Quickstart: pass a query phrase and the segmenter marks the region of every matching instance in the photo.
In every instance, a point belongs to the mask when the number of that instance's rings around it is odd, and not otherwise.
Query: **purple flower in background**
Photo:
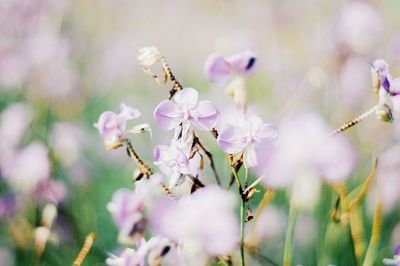
[[[198,101],[198,91],[192,88],[185,88],[175,94],[173,100],[164,100],[157,106],[154,112],[154,116],[157,123],[163,130],[171,130],[183,124],[192,124],[201,130],[211,130],[215,125],[219,116],[219,112],[211,102],[206,100],[202,101]]]
[[[121,102],[119,113],[117,114],[111,111],[103,112],[100,116],[98,121],[95,125],[103,139],[107,149],[112,149],[120,147],[123,143],[125,139],[126,127],[127,121],[137,118],[141,115],[140,111],[134,108],[128,106]]]
[[[121,229],[124,225],[124,224],[128,222],[131,216],[137,212],[141,212],[144,208],[142,199],[133,191],[126,189],[120,189],[115,192],[110,203],[107,204],[107,209],[111,214],[115,224],[116,224],[118,229]]]
[[[322,178],[330,182],[338,182],[342,181],[349,176],[355,165],[355,153],[351,145],[343,135],[337,135],[333,137],[328,137],[330,129],[319,115],[311,112],[301,112],[287,118],[281,122],[279,129],[279,138],[273,144],[271,150],[271,154],[268,159],[269,164],[261,164],[254,169],[257,175],[263,176],[263,182],[270,187],[285,187],[301,180],[306,180],[305,184],[314,180],[314,178]],[[299,193],[305,195],[310,193]]]
[[[221,56],[217,54],[211,54],[207,59],[205,63],[204,70],[206,77],[212,82],[218,86],[224,86],[231,79],[233,75],[242,76],[250,76],[254,71],[256,64],[256,58],[253,52],[247,49],[246,51],[239,53],[226,57]]]
[[[58,204],[65,200],[65,199],[67,195],[67,189],[65,185],[62,181],[49,179],[43,182],[39,183],[37,187],[35,192],[36,198],[42,201],[47,203],[49,202],[54,204]]]
[[[160,234],[170,238],[174,242],[181,243],[181,251],[188,261],[196,261],[200,265],[205,265],[207,258],[227,254],[232,251],[237,246],[239,239],[239,228],[235,213],[235,197],[230,193],[216,186],[210,185],[188,196],[181,198],[179,202],[169,200],[160,202],[152,209],[150,221],[153,226],[154,230]]]
[[[161,145],[157,145],[153,152],[155,161],[154,164],[159,166],[160,170],[170,178],[169,186],[172,188],[173,187],[180,184],[184,181],[183,175],[190,174],[189,164],[189,160],[183,151],[182,151],[174,145],[169,146]]]
[[[246,167],[253,167],[257,166],[258,162],[256,151],[256,146],[261,143],[270,141],[276,138],[277,134],[275,128],[270,124],[264,123],[259,117],[252,115],[246,115],[239,121],[237,126],[229,125],[221,131],[217,139],[218,144],[226,153],[233,154],[243,152],[244,154],[244,162]]]
[[[29,193],[34,191],[39,183],[47,181],[50,175],[50,162],[48,156],[48,150],[42,143],[34,142],[16,152],[16,153],[6,166],[2,169],[4,177],[14,190]]]

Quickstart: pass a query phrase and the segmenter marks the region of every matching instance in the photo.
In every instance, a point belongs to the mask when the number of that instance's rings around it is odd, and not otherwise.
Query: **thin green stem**
[[[244,266],[245,266],[245,262],[244,247],[244,232],[245,214],[245,201],[243,198],[242,201],[240,212],[240,247],[241,261],[241,265]]]
[[[286,266],[290,266],[292,262],[292,258],[293,240],[296,222],[297,216],[297,208],[295,207],[293,202],[290,203],[289,215],[288,226],[286,234],[285,246],[284,250],[283,265]]]

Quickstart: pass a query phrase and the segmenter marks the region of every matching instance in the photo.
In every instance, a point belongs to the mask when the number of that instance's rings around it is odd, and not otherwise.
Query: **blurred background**
[[[135,145],[147,162],[152,162],[152,148],[159,143],[165,144],[171,136],[156,129],[152,115],[154,108],[168,93],[167,88],[160,87],[140,69],[137,59],[138,49],[144,46],[156,46],[167,59],[173,71],[182,84],[200,90],[201,98],[213,100],[222,113],[228,112],[233,104],[224,92],[207,81],[203,71],[204,62],[209,54],[215,52],[226,55],[249,48],[256,53],[258,60],[257,73],[247,82],[250,107],[267,121],[277,123],[288,114],[307,109],[319,111],[333,128],[373,106],[377,102],[371,86],[370,65],[377,57],[387,60],[395,77],[400,71],[400,2],[396,0],[375,1],[285,0],[202,0],[153,1],[137,0],[81,0],[77,1],[55,0],[5,0],[0,3],[0,265],[69,265],[79,251],[87,233],[95,231],[98,237],[85,265],[103,265],[108,253],[117,248],[117,231],[105,206],[117,188],[132,187],[132,173],[135,168],[123,150],[107,152],[93,125],[102,111],[117,111],[120,101],[142,110],[138,122],[149,122],[153,128],[153,138],[143,135],[134,139]],[[365,179],[370,170],[373,156],[385,154],[392,171],[386,175],[384,195],[385,217],[379,253],[379,257],[391,257],[396,243],[400,242],[399,188],[400,184],[399,125],[385,123],[372,118],[347,133],[358,152],[357,170],[349,180],[349,186],[355,186]],[[295,260],[304,265],[350,265],[351,255],[347,255],[348,243],[333,245],[342,236],[333,229],[321,240],[321,221],[327,219],[326,214],[335,202],[327,188],[322,188],[322,197],[315,211],[302,214],[297,225]],[[284,193],[278,195],[266,214],[262,249],[265,254],[279,262],[282,255],[287,209],[287,202]],[[48,245],[40,261],[36,261],[32,230],[39,224],[43,206],[49,202],[57,203],[59,213]],[[372,195],[363,206],[365,226],[370,232],[373,203]],[[217,151],[220,175],[228,182],[229,171],[221,151]],[[205,140],[212,151],[217,148],[212,138],[204,135]],[[327,243],[322,253],[319,240]]]

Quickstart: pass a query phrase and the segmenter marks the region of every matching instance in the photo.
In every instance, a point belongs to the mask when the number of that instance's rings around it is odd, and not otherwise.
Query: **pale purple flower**
[[[188,261],[196,261],[200,265],[204,265],[208,257],[221,255],[225,255],[233,251],[238,244],[239,238],[239,228],[237,219],[235,213],[235,199],[232,194],[216,186],[211,185],[201,189],[190,195],[181,198],[179,202],[173,201],[162,201],[152,209],[150,221],[155,231],[162,235],[168,237],[173,241],[181,244],[182,253]]]
[[[157,145],[153,152],[155,161],[154,164],[158,165],[161,171],[170,178],[169,186],[172,188],[173,187],[180,184],[184,181],[183,175],[189,174],[190,172],[189,160],[183,151],[182,151],[175,145],[168,146],[162,145]]]
[[[345,5],[343,9],[340,13],[337,19],[337,25],[335,25],[338,31],[339,36],[339,41],[347,47],[357,53],[366,53],[372,50],[376,46],[383,35],[385,28],[385,24],[382,16],[374,7],[363,1],[352,1]]]
[[[38,184],[47,180],[50,174],[50,162],[48,156],[48,150],[44,145],[38,142],[34,142],[17,151],[11,161],[2,169],[4,177],[7,181],[15,190],[29,193],[35,190]]]
[[[299,112],[298,114],[290,116],[281,123],[279,127],[279,138],[273,143],[270,156],[267,159],[269,164],[262,164],[254,169],[257,175],[263,176],[263,181],[267,186],[274,187],[285,187],[290,186],[302,179],[315,182],[315,177],[321,178],[329,182],[338,182],[342,181],[349,176],[355,165],[355,153],[351,145],[343,135],[337,135],[333,137],[328,137],[330,130],[320,116],[311,112]]]
[[[164,100],[155,108],[154,115],[155,119],[160,128],[164,130],[171,130],[183,124],[192,124],[201,130],[211,130],[215,125],[219,116],[219,112],[211,102],[206,100],[202,101],[198,101],[198,91],[192,88],[185,88],[175,94],[173,100]]]
[[[137,244],[136,250],[128,248],[119,256],[112,255],[106,260],[106,264],[110,266],[136,266],[159,265],[168,265],[182,265],[183,261],[175,260],[175,264],[165,263],[168,257],[172,256],[177,255],[175,249],[175,244],[171,242],[168,238],[156,236],[151,238],[147,241],[143,239]]]
[[[132,215],[133,215],[137,212],[141,212],[144,207],[142,199],[133,191],[126,189],[121,189],[116,191],[113,195],[112,200],[107,205],[108,210],[111,214],[115,224],[116,224],[118,229],[121,229],[124,225],[124,224],[128,222]]]
[[[56,204],[58,204],[65,200],[65,199],[67,195],[67,189],[63,181],[58,180],[48,179],[43,182],[39,183],[37,187],[35,192],[36,198],[40,200],[41,201],[48,203],[48,202]]]
[[[373,85],[378,92],[380,106],[387,109],[383,109],[383,114],[378,114],[379,118],[385,121],[392,121],[392,119],[398,119],[400,112],[400,78],[392,78],[389,72],[389,67],[387,63],[381,59],[377,59],[374,63],[371,70],[372,71]],[[387,111],[390,115],[386,116]]]
[[[276,138],[277,134],[275,128],[270,124],[264,123],[259,117],[252,115],[246,115],[238,122],[237,126],[229,125],[221,131],[217,139],[218,145],[226,152],[230,154],[235,154],[240,152],[244,152],[244,162],[246,167],[253,167],[257,166],[258,162],[256,151],[256,146],[261,143],[270,141]]]
[[[162,178],[159,174],[154,174],[148,179],[144,179],[136,182],[134,191],[123,189],[117,190],[114,194],[111,201],[107,205],[107,209],[111,214],[115,224],[119,230],[119,234],[118,238],[121,243],[132,244],[136,243],[143,235],[147,227],[147,219],[145,211],[145,208],[149,208],[157,196],[157,191],[156,187],[158,187]]]
[[[254,71],[256,63],[256,58],[253,52],[249,50],[244,50],[246,51],[240,53],[234,54],[230,56],[224,57],[217,54],[211,54],[207,59],[205,63],[204,70],[206,77],[212,82],[217,85],[222,87],[222,86],[226,85],[228,81],[232,79],[233,76],[250,76]]]
[[[378,90],[383,89],[389,92],[390,84],[391,80],[391,76],[389,72],[389,67],[387,63],[387,62],[382,59],[377,59],[373,64],[371,70],[373,85]]]
[[[104,140],[106,147],[111,149],[117,147],[121,146],[121,145],[125,139],[127,121],[137,118],[142,114],[136,109],[121,103],[119,113],[117,114],[111,111],[103,112],[100,116],[98,121],[95,125],[96,128],[98,128],[100,134]]]

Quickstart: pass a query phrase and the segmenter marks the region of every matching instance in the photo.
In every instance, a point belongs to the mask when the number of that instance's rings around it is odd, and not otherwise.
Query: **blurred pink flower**
[[[243,76],[247,76],[251,75],[254,71],[256,63],[256,58],[253,52],[249,50],[245,50],[244,52],[238,53],[227,57],[223,57],[219,55],[215,54],[211,54],[207,59],[204,66],[204,71],[207,78],[212,82],[221,87],[227,84],[233,75]]]
[[[340,95],[343,103],[351,107],[359,107],[363,103],[363,99],[368,95],[366,92],[371,86],[370,84],[371,80],[369,70],[369,65],[366,60],[360,57],[353,56],[348,58],[342,66],[340,70],[339,77]]]
[[[150,220],[155,231],[160,234],[168,237],[175,242],[182,244],[182,252],[188,261],[196,261],[200,265],[204,265],[208,257],[228,254],[233,251],[238,244],[239,238],[239,228],[235,213],[235,197],[229,192],[225,191],[218,187],[210,185],[190,195],[181,198],[179,202],[173,201],[162,201],[155,205],[151,212]]]
[[[99,118],[97,123],[95,125],[96,128],[98,128],[100,134],[104,140],[105,144],[107,148],[112,148],[121,144],[125,139],[125,134],[127,121],[137,118],[142,114],[136,109],[121,103],[119,113],[117,114],[111,111],[107,111],[102,113]]]
[[[230,154],[236,154],[234,153],[244,152],[244,163],[246,167],[254,167],[258,165],[258,160],[256,152],[256,146],[263,142],[267,142],[276,138],[277,134],[274,127],[270,124],[264,123],[259,117],[252,115],[253,116],[244,115],[238,123],[237,126],[229,125],[221,131],[217,139],[218,145],[226,152]]]
[[[309,176],[312,174],[320,177],[329,182],[338,182],[343,180],[349,176],[355,165],[355,153],[350,144],[343,135],[337,135],[333,137],[328,137],[329,129],[323,120],[316,114],[309,112],[303,112],[290,117],[283,121],[279,128],[279,137],[273,144],[271,155],[267,158],[268,164],[262,164],[254,170],[257,175],[263,176],[263,181],[267,186],[274,187],[285,187],[289,185],[297,179],[305,175]]]
[[[339,37],[340,41],[356,53],[366,53],[376,46],[383,35],[385,27],[384,21],[382,15],[370,5],[364,2],[358,1],[347,3],[337,18]]]
[[[126,189],[121,189],[116,191],[113,195],[111,202],[108,203],[107,206],[108,211],[110,212],[115,223],[118,229],[121,229],[124,225],[124,224],[128,222],[131,216],[138,212],[143,211],[144,205],[142,199],[133,191]]]
[[[64,166],[69,166],[76,162],[79,158],[80,153],[82,149],[82,146],[85,140],[85,134],[84,130],[80,125],[72,123],[64,122],[59,122],[54,125],[53,130],[51,136],[52,147],[56,155]]]
[[[388,258],[384,258],[383,261],[384,264],[387,265],[400,265],[400,244],[398,244],[395,249],[394,255],[393,259]]]
[[[4,177],[7,181],[15,190],[29,193],[35,190],[38,184],[45,181],[49,178],[50,172],[50,162],[48,156],[48,151],[46,147],[42,144],[38,142],[33,142],[27,146],[17,151],[12,160],[3,169],[3,173]]]
[[[185,88],[175,94],[173,100],[164,100],[155,108],[154,115],[155,119],[159,127],[164,130],[170,130],[176,128],[180,125],[185,124],[192,124],[201,130],[211,130],[215,125],[219,116],[219,113],[215,106],[209,101],[198,101],[198,91],[192,88]]]
[[[45,203],[50,203],[59,204],[63,201],[64,201],[67,195],[67,189],[63,181],[49,179],[43,182],[39,183],[37,187],[35,192],[36,196],[36,198]]]

